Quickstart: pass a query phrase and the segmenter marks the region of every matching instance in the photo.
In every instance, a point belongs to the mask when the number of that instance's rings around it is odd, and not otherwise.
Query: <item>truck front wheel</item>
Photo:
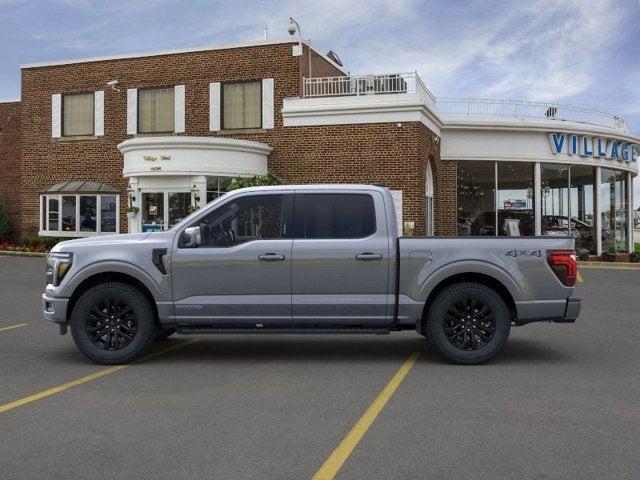
[[[477,364],[485,362],[498,353],[505,345],[509,336],[511,320],[509,310],[502,297],[494,290],[484,285],[470,282],[452,284],[439,292],[429,307],[424,332],[429,342],[435,350],[448,360],[458,364]]]
[[[146,297],[135,287],[125,283],[109,282],[92,287],[81,295],[73,309],[70,321],[71,332],[75,343],[83,354],[97,363],[110,365],[127,363],[145,352],[152,344],[158,332],[158,328],[152,306]]]

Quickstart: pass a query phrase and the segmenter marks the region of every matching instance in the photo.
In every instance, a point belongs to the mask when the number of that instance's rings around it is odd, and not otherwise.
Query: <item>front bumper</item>
[[[42,295],[42,309],[43,317],[48,321],[60,324],[67,324],[67,308],[69,300],[68,298],[61,298],[49,297],[46,293]]]

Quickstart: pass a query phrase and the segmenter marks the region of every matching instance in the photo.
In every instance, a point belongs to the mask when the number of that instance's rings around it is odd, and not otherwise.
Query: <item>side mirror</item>
[[[195,248],[201,245],[201,231],[199,226],[192,227],[186,228],[182,234],[182,245],[186,248]]]

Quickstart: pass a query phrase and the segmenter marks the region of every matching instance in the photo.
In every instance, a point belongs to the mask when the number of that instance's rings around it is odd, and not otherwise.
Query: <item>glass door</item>
[[[177,224],[189,214],[189,208],[191,204],[191,192],[144,192],[142,195],[142,232],[149,232],[166,230]]]
[[[183,192],[175,192],[171,193],[168,193],[168,221],[169,229],[185,218],[189,213],[189,207],[191,203],[191,193]]]
[[[142,232],[151,232],[164,230],[166,225],[165,216],[164,200],[165,194],[161,192],[151,192],[147,193],[142,193]]]

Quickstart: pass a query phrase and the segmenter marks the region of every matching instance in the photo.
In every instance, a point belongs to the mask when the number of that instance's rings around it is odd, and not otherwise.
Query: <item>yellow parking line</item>
[[[116,372],[128,367],[130,364],[124,364],[105,368],[94,373],[48,389],[23,398],[0,406],[0,414],[30,403],[56,394],[77,386]],[[149,354],[132,363],[140,363],[175,350],[197,341],[197,338],[193,338],[172,346]]]
[[[583,283],[583,279],[580,273],[581,272],[577,272],[577,280],[579,283]]]
[[[420,353],[415,351],[405,362],[353,427],[316,473],[311,480],[329,480],[333,479],[358,444],[404,379],[415,363]]]
[[[14,329],[24,327],[28,325],[27,323],[20,323],[22,324],[18,324],[0,328],[0,332]]]

